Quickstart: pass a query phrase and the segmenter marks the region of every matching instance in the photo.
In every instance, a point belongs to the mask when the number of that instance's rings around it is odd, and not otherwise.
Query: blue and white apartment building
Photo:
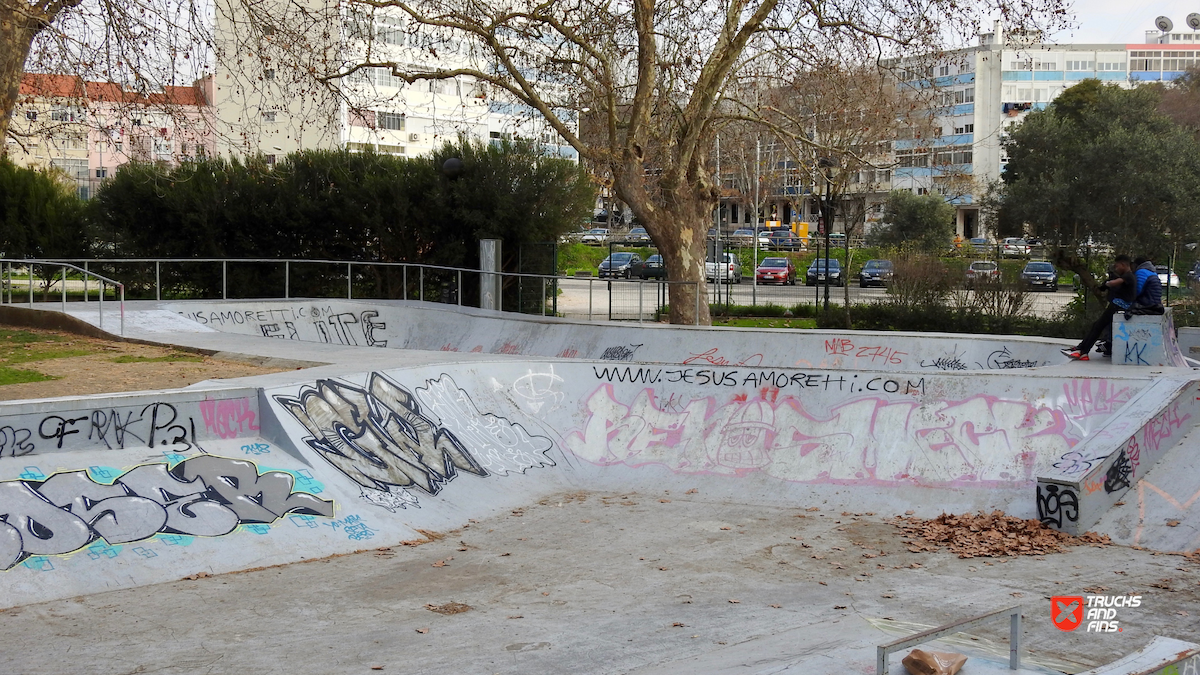
[[[1044,108],[1063,91],[1084,79],[1093,78],[1129,87],[1144,82],[1174,80],[1200,60],[1200,32],[1148,32],[1144,44],[1047,44],[1004,35],[998,24],[992,32],[980,34],[978,46],[949,53],[922,82],[931,82],[937,91],[938,116],[932,138],[898,138],[893,144],[895,162],[887,183],[876,179],[873,192],[884,198],[890,189],[906,189],[918,194],[941,194],[957,207],[956,230],[963,238],[991,235],[981,228],[978,202],[988,184],[999,178],[1007,160],[1000,144],[1006,133],[1030,112]]]

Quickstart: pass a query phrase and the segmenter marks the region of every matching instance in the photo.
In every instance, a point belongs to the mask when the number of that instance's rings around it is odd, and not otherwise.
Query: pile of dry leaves
[[[998,510],[988,514],[983,513],[959,515],[943,514],[929,521],[914,517],[898,517],[888,520],[914,539],[904,541],[910,552],[933,551],[944,545],[962,558],[1026,555],[1037,555],[1059,552],[1070,546],[1090,544],[1100,546],[1112,544],[1108,536],[1089,532],[1081,536],[1074,536],[1046,527],[1036,520],[1026,520],[1009,516]]]

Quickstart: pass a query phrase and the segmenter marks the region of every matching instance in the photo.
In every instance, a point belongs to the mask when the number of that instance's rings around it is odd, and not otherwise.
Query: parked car
[[[768,247],[773,250],[785,250],[792,251],[799,250],[803,245],[801,238],[790,230],[784,229],[777,229],[769,231],[768,238]]]
[[[1052,263],[1034,261],[1028,263],[1022,271],[1020,277],[1024,285],[1030,289],[1043,288],[1052,291],[1057,291],[1059,278],[1057,271]]]
[[[742,274],[740,262],[735,254],[726,252],[721,255],[721,262],[705,262],[707,281],[716,282],[719,275],[721,282],[739,284],[742,282]]]
[[[883,260],[873,259],[866,262],[859,274],[859,281],[860,287],[864,288],[874,285],[885,287],[890,284],[894,275],[894,267],[892,262],[888,260]]]
[[[973,287],[978,281],[999,281],[1001,277],[1001,272],[997,263],[993,261],[975,261],[970,264],[965,273],[965,283],[968,288]]]
[[[610,231],[606,228],[592,228],[582,235],[580,242],[589,245],[603,245],[608,239]]]
[[[829,241],[831,248],[844,248],[846,244],[846,235],[843,233],[831,233],[829,236]]]
[[[631,275],[639,277],[644,280],[651,279],[666,279],[666,271],[661,255],[656,254],[649,257],[644,262],[637,265],[631,266]]]
[[[762,260],[756,271],[756,279],[758,283],[777,283],[781,285],[795,285],[797,273],[794,265],[790,259],[783,257],[770,257]]]
[[[843,272],[839,261],[835,259],[817,259],[811,264],[806,273],[806,285],[814,285],[819,283],[843,286],[845,283]]]
[[[598,275],[601,278],[609,277],[614,278],[620,277],[629,278],[633,275],[633,268],[635,264],[640,266],[642,261],[639,254],[626,252],[614,252],[599,264]]]
[[[1188,276],[1189,284],[1196,283],[1200,282],[1200,261],[1196,261],[1187,275]]]
[[[641,227],[636,227],[631,229],[626,237],[626,241],[637,244],[647,244],[652,241],[645,228]]]
[[[1175,273],[1171,271],[1167,265],[1156,265],[1156,271],[1161,282],[1164,287],[1168,286],[1168,277],[1169,279],[1169,286],[1177,288],[1181,286],[1179,277]]]
[[[729,239],[732,244],[739,247],[747,247],[752,246],[755,239],[754,230],[748,229],[737,229],[730,235]]]
[[[757,239],[758,243],[758,247],[760,250],[764,250],[768,249],[770,245],[770,241],[769,232],[765,230],[760,230]]]
[[[1024,257],[1030,255],[1031,247],[1023,238],[1010,237],[1004,239],[1001,244],[1001,254],[1005,257]]]
[[[976,237],[968,240],[969,246],[977,252],[988,252],[994,250],[994,244],[985,237]]]

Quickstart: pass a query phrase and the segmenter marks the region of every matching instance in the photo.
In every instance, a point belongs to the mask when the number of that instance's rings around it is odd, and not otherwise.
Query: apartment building
[[[1043,109],[1063,91],[1087,78],[1130,87],[1146,82],[1172,80],[1182,76],[1185,70],[1200,62],[1200,46],[1195,33],[1147,34],[1146,44],[1050,44],[1022,35],[1005,36],[999,24],[990,32],[980,34],[978,46],[945,55],[931,73],[911,81],[918,86],[935,88],[938,101],[936,132],[932,138],[900,138],[895,141],[895,167],[890,188],[911,190],[918,194],[940,194],[957,207],[956,230],[963,238],[991,235],[980,227],[979,201],[988,184],[1000,178],[1007,160],[1001,146],[1008,132],[1031,112]]]
[[[412,157],[426,154],[462,134],[481,140],[523,138],[540,142],[550,153],[577,160],[577,152],[560,139],[531,108],[505,101],[483,84],[468,77],[407,83],[382,64],[354,68],[352,64],[400,63],[425,70],[482,67],[469,56],[466,44],[454,40],[430,42],[428,34],[409,32],[397,9],[353,7],[314,4],[312,11],[341,19],[331,37],[324,35],[316,70],[329,71],[331,63],[351,64],[345,77],[315,83],[305,64],[299,64],[269,50],[270,28],[245,15],[246,5],[224,0],[217,3],[216,28],[218,51],[215,79],[215,118],[221,153],[235,156],[262,153],[269,161],[300,149],[349,149]],[[258,57],[244,58],[248,44],[261,45]]]
[[[6,144],[8,157],[20,166],[59,170],[75,181],[80,198],[89,199],[102,181],[130,160],[155,161],[173,164],[193,157],[213,154],[216,147],[208,124],[211,116],[212,78],[199,79],[191,86],[169,86],[156,90],[139,92],[111,82],[90,82],[74,76],[28,73],[21,79],[19,104],[14,112]]]

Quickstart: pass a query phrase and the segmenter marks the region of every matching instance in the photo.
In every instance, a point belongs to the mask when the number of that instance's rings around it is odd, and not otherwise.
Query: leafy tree
[[[915,195],[906,190],[894,190],[889,194],[884,210],[883,219],[884,223],[870,231],[873,245],[901,247],[906,246],[927,252],[935,252],[946,249],[954,234],[954,224],[955,208],[937,195]]]
[[[1111,245],[1118,250],[1155,257],[1167,257],[1177,245],[1194,241],[1200,216],[1200,148],[1193,134],[1159,112],[1161,89],[1157,87],[1122,88],[1087,79],[1064,93],[1044,111],[1032,113],[1005,143],[1009,159],[999,197],[1001,226],[1010,232],[1029,229],[1053,248],[1056,265],[1074,271],[1099,293],[1078,249],[1086,240]]]
[[[15,166],[9,159],[3,157],[0,161],[0,247],[5,256],[28,258],[74,257],[87,252],[87,239],[83,226],[81,203],[75,193],[73,182],[64,181],[60,174]]]

